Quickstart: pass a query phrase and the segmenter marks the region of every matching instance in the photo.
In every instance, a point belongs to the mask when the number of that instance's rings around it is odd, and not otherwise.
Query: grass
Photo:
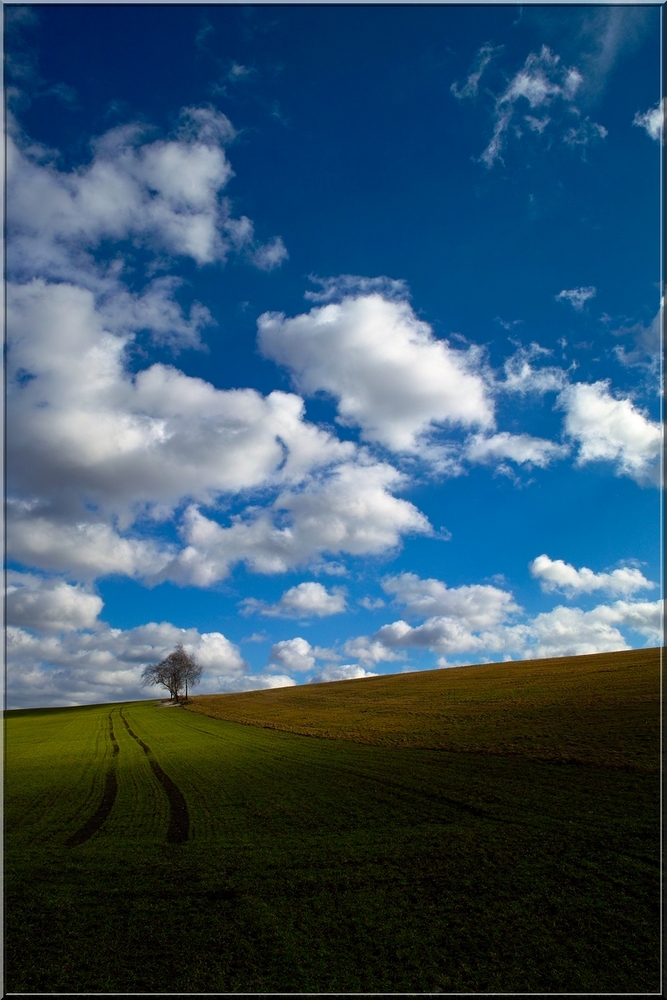
[[[659,991],[659,897],[658,651],[600,657],[477,667],[193,700],[188,711],[148,702],[6,713],[6,988],[8,992],[622,992]],[[104,822],[83,841],[67,847],[101,806],[110,770],[116,777],[116,796]],[[187,841],[168,843],[177,801],[156,774],[155,764],[179,792],[187,807]]]
[[[326,684],[193,698],[188,708],[216,718],[307,735],[371,744],[510,755],[562,762],[589,763],[654,771],[657,765],[656,740],[659,717],[659,651],[653,648],[623,652],[419,672]]]

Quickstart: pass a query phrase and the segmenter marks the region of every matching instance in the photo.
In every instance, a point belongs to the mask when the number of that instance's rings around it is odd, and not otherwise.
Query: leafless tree
[[[187,652],[180,642],[171,654],[159,663],[146,666],[142,674],[142,686],[159,685],[166,687],[170,694],[171,700],[178,702],[182,691],[185,690],[185,702],[188,698],[188,690],[199,683],[203,670],[201,666],[197,664],[195,657]]]

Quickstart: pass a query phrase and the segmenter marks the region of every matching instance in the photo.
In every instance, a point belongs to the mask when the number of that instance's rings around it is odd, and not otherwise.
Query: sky
[[[140,685],[142,671],[182,642],[204,668],[199,693],[231,692],[489,662],[584,654],[657,645],[661,642],[661,540],[660,9],[656,6],[479,6],[5,5],[7,124],[7,707],[71,706],[161,695]]]

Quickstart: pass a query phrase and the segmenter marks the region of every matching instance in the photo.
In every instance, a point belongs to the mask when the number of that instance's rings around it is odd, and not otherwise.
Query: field
[[[657,649],[559,660],[482,666],[193,700],[188,709],[143,702],[64,709],[12,711],[5,714],[6,992],[517,992],[659,992],[659,657]]]

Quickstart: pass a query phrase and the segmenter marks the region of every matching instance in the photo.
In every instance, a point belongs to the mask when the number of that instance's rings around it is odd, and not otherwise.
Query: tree
[[[179,642],[172,653],[159,663],[146,666],[142,674],[142,686],[159,685],[166,687],[170,694],[171,700],[178,702],[181,692],[185,689],[185,701],[188,701],[188,689],[194,687],[199,683],[203,670],[201,666],[197,664],[195,657],[186,651],[183,645]]]
[[[194,655],[188,654],[180,642],[174,651],[171,655],[172,659],[177,659],[180,667],[185,689],[185,701],[188,702],[188,689],[196,686],[200,681],[204,669],[197,663]]]

